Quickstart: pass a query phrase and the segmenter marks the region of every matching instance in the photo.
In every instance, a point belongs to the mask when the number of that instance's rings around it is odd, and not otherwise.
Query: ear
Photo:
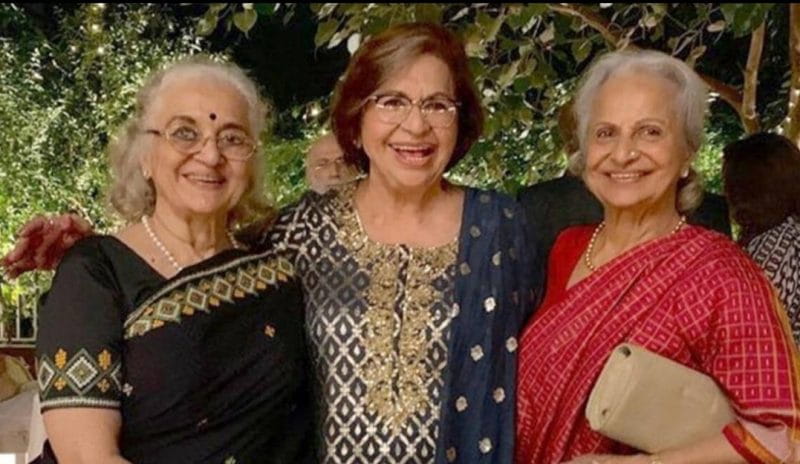
[[[153,174],[152,155],[150,149],[140,157],[139,164],[141,172],[145,180],[150,180]]]

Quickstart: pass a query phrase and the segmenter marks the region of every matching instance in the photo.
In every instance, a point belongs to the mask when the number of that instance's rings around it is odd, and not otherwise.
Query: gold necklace
[[[597,270],[596,266],[593,264],[591,256],[593,253],[593,249],[597,238],[606,225],[605,221],[602,221],[594,231],[584,254],[584,263],[591,273]],[[676,225],[672,230],[669,235],[676,234],[686,222],[686,216],[682,215]]]

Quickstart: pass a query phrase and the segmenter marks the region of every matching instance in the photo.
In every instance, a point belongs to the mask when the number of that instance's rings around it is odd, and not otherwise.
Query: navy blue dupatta
[[[467,189],[460,235],[455,287],[456,315],[452,321],[448,353],[449,359],[442,399],[441,422],[436,457],[436,463],[512,463],[514,454],[516,361],[517,336],[534,307],[537,296],[534,292],[542,282],[539,262],[526,247],[522,212],[514,199],[499,193]]]

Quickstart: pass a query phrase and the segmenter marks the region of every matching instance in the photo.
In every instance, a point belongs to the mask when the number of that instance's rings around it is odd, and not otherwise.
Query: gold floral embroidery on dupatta
[[[441,376],[441,372],[428,366],[426,362],[431,340],[428,328],[434,316],[432,310],[435,303],[444,299],[443,292],[436,289],[433,284],[438,276],[445,276],[449,268],[454,266],[457,258],[457,241],[436,248],[411,248],[398,245],[385,245],[369,240],[358,219],[353,198],[355,186],[341,189],[334,206],[341,224],[337,231],[339,240],[349,251],[361,268],[369,270],[370,283],[364,295],[368,308],[365,313],[360,337],[366,352],[360,375],[366,385],[365,405],[368,411],[376,415],[395,431],[403,427],[412,415],[431,409],[433,400],[427,390],[432,376]]]

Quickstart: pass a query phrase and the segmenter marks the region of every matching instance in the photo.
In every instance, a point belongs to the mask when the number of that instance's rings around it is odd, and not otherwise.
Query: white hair
[[[576,122],[579,150],[569,154],[569,170],[577,175],[581,175],[585,169],[586,157],[586,138],[588,134],[588,126],[594,101],[600,89],[612,76],[627,72],[637,71],[660,77],[676,85],[677,93],[673,101],[675,113],[682,121],[682,132],[689,155],[690,163],[694,160],[703,142],[705,118],[708,105],[708,88],[699,76],[685,63],[667,54],[652,50],[625,50],[607,53],[595,61],[584,75],[576,92],[573,110]],[[702,200],[702,181],[698,173],[690,167],[688,177],[679,179],[676,206],[680,213],[688,212],[696,208]]]
[[[143,176],[140,164],[142,157],[151,147],[152,140],[144,137],[144,119],[156,101],[165,82],[200,75],[206,78],[212,77],[230,85],[240,93],[247,103],[249,132],[257,141],[266,126],[270,109],[269,105],[259,92],[255,83],[236,64],[217,62],[205,56],[195,56],[167,64],[163,69],[154,72],[147,78],[137,94],[134,112],[121,127],[109,146],[109,154],[111,173],[111,183],[108,194],[109,200],[114,210],[129,222],[138,221],[143,215],[152,214],[155,202],[155,191],[152,182]],[[263,194],[264,167],[261,144],[257,143],[247,189],[229,216],[229,226],[250,222],[272,212]]]

